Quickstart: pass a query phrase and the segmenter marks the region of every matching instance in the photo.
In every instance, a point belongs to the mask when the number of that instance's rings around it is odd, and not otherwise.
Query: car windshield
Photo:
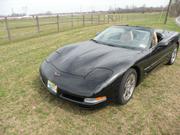
[[[108,28],[95,37],[93,40],[96,42],[106,45],[114,46],[127,48],[138,49],[144,49],[148,47],[148,45],[150,38],[150,31],[146,30],[138,29],[138,27],[128,27],[118,26],[114,26],[109,28]]]

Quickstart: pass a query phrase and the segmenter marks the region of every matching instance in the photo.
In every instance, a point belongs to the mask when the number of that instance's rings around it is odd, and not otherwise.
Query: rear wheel
[[[169,60],[167,64],[170,65],[174,64],[175,61],[177,56],[178,47],[176,46],[173,51]]]
[[[117,103],[122,105],[127,103],[131,98],[133,94],[134,90],[136,86],[137,78],[137,74],[135,69],[130,68],[123,76],[121,82],[119,83],[119,87],[117,91],[117,100],[116,98]]]

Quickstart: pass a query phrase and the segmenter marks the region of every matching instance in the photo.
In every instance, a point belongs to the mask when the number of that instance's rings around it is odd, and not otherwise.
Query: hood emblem
[[[62,75],[60,73],[54,72],[54,76],[56,76],[60,77]]]

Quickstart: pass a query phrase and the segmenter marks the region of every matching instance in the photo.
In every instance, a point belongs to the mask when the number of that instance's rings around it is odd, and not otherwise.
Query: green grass
[[[59,100],[49,93],[41,84],[38,71],[40,63],[52,52],[58,48],[70,43],[83,41],[91,38],[95,36],[96,32],[100,31],[113,24],[106,24],[102,25],[79,28],[59,33],[37,37],[20,41],[3,44],[0,47],[1,56],[0,57],[0,134],[4,135],[19,134],[27,135],[44,134],[78,134],[76,135],[87,134],[92,135],[96,134],[100,135],[105,134],[119,135],[120,134],[124,135],[145,134],[149,135],[162,134],[179,134],[180,120],[179,106],[180,68],[180,54],[176,62],[173,66],[163,66],[157,69],[148,76],[137,88],[131,101],[126,106],[118,106],[110,103],[107,107],[95,110],[88,110],[81,108],[76,105],[63,100]],[[158,28],[165,28],[169,30],[180,31],[180,28],[175,25],[173,18],[168,20],[168,25],[159,24],[156,17],[150,21],[129,21],[129,24],[148,26]]]

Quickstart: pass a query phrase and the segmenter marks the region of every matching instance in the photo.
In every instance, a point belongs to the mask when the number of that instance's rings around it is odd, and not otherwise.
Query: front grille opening
[[[68,94],[64,94],[63,92],[62,96],[69,99],[80,102],[83,102],[84,100],[84,98],[82,98],[74,96]]]

